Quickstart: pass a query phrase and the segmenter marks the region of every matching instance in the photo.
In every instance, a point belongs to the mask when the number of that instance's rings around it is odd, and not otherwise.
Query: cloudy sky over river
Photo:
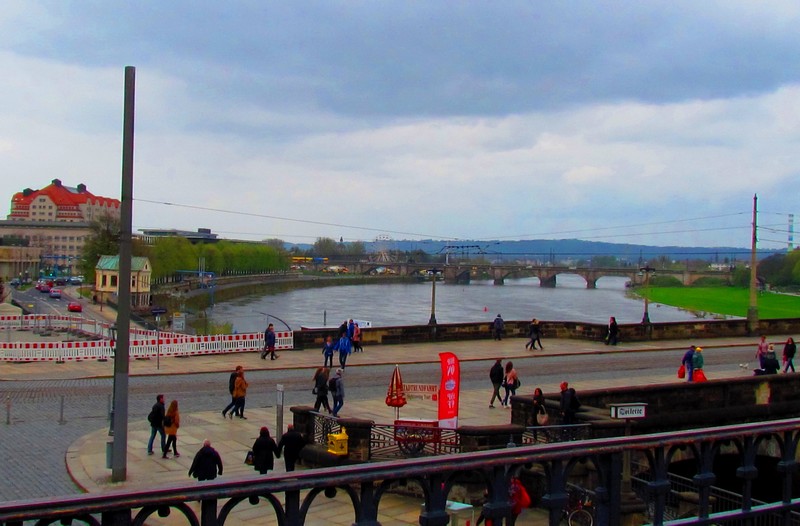
[[[6,198],[26,187],[41,188],[57,177],[70,187],[84,182],[94,194],[119,197],[123,66],[137,67],[135,191],[134,228],[211,228],[223,237],[311,242],[319,236],[369,241],[382,234],[398,239],[446,238],[459,239],[579,238],[628,243],[749,246],[752,197],[758,192],[765,248],[785,246],[788,213],[796,212],[800,185],[797,150],[800,137],[800,3],[795,1],[507,2],[241,2],[175,1],[99,2],[7,0],[0,12],[0,66],[4,72],[0,114],[0,175]]]

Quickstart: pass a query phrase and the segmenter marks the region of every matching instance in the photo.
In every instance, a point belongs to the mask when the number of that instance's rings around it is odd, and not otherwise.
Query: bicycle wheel
[[[588,511],[584,509],[576,509],[569,514],[568,521],[569,526],[593,526],[593,519],[592,514]]]

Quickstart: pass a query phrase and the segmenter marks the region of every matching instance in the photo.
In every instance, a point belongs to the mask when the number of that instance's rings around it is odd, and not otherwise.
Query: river
[[[305,327],[337,326],[346,319],[368,320],[375,326],[415,325],[428,323],[431,310],[431,282],[413,283],[341,285],[321,288],[307,288],[272,294],[247,296],[219,304],[209,310],[214,323],[230,322],[237,333],[262,331],[267,320],[274,323],[277,330],[285,329],[284,322],[294,329]],[[558,275],[556,288],[540,288],[538,278],[506,280],[504,285],[495,285],[490,281],[474,281],[469,285],[436,283],[436,318],[438,323],[490,321],[499,313],[506,320],[560,320],[607,323],[609,316],[616,316],[618,323],[639,323],[643,314],[643,301],[626,296],[625,277],[605,277],[598,280],[596,289],[587,289],[583,278],[576,275]],[[664,305],[650,303],[651,322],[685,321],[695,319],[691,312]]]

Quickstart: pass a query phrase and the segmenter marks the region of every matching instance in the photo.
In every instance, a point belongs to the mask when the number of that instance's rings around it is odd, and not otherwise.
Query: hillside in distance
[[[363,242],[368,253],[387,251],[411,252],[420,251],[430,254],[451,254],[455,256],[483,257],[490,260],[518,260],[546,262],[588,259],[595,256],[613,256],[621,261],[636,264],[643,260],[664,257],[674,260],[695,260],[700,259],[715,263],[749,260],[751,250],[739,247],[692,247],[644,245],[590,241],[575,239],[561,239],[557,240],[515,240],[479,241],[461,240],[457,241],[437,240],[388,240],[373,242]],[[771,250],[758,250],[758,258],[761,259],[783,251]],[[287,245],[287,249],[296,246],[303,250],[310,250],[313,245]]]

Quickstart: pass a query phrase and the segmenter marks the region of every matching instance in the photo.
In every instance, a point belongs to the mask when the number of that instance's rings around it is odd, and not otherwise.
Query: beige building
[[[29,278],[34,280],[38,275],[38,270],[42,252],[40,248],[36,248],[23,246],[0,246],[0,277],[6,283],[15,278],[22,280]]]
[[[96,279],[95,284],[95,291],[98,300],[106,304],[109,299],[116,304],[119,287],[119,255],[102,255],[95,268]],[[134,256],[131,260],[131,282],[130,287],[132,308],[136,310],[143,310],[150,307],[150,298],[151,266],[148,258]]]
[[[13,195],[11,201],[11,210],[5,221],[0,221],[0,235],[5,244],[39,249],[40,255],[31,277],[36,277],[40,270],[52,270],[56,267],[61,274],[72,274],[82,253],[85,240],[91,233],[90,223],[106,215],[118,219],[120,215],[120,200],[93,195],[83,183],[73,187],[64,186],[59,179],[54,179],[51,184],[39,190],[26,189]],[[25,267],[24,271],[31,272],[29,261],[22,260],[10,262],[10,267]],[[2,271],[1,276],[9,276]],[[13,276],[18,277],[19,270]]]

